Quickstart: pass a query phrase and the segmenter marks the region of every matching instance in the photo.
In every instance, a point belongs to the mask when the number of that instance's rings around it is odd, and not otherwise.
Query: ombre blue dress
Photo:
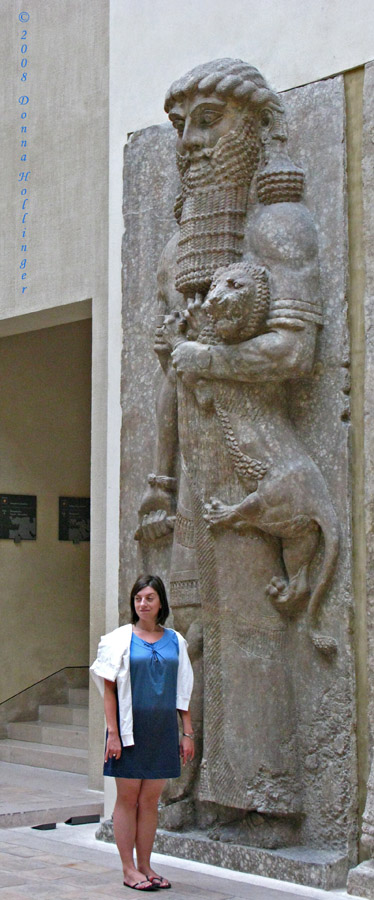
[[[104,775],[116,777],[143,779],[160,779],[178,777],[180,773],[179,739],[176,704],[179,647],[177,635],[170,629],[165,629],[162,637],[154,643],[146,642],[133,633],[130,648],[130,670],[132,699],[134,746],[123,747],[120,759],[109,759],[104,765]]]

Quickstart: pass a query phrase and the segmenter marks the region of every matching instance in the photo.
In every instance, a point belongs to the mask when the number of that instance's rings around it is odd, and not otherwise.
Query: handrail
[[[38,681],[19,691],[4,700],[0,702],[0,707],[4,704],[17,697],[34,687],[42,683],[55,675],[59,674],[69,669],[89,669],[89,665],[85,666],[65,666],[61,668],[61,669],[51,673]]]

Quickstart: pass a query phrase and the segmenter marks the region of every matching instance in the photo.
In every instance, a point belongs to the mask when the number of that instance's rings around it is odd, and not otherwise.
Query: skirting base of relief
[[[156,835],[154,851],[182,858],[200,861],[205,863],[238,871],[329,890],[345,886],[349,866],[347,857],[337,851],[318,850],[300,846],[274,850],[267,850],[234,844],[227,844],[209,839],[202,832],[172,833],[159,829]]]
[[[347,856],[337,851],[329,851],[300,846],[283,848],[276,850],[268,850],[235,844],[230,844],[210,839],[202,831],[174,832],[158,829],[153,850],[160,853],[185,859],[194,860],[248,874],[253,874],[326,890],[330,890],[345,887],[349,865]],[[109,820],[102,823],[96,833],[96,838],[114,844],[113,823]],[[360,894],[374,899],[374,893]]]

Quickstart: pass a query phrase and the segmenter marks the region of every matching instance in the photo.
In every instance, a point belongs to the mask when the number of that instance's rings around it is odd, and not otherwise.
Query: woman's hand
[[[188,762],[193,760],[195,753],[194,741],[190,737],[183,736],[180,743],[180,754],[182,761],[184,767]]]
[[[105,755],[105,763],[111,758],[119,759],[121,757],[122,747],[120,739],[118,733],[108,733]]]
[[[108,732],[104,761],[107,762],[111,757],[119,759],[122,751],[122,747],[118,731],[117,718],[117,690],[116,681],[113,682],[105,678],[104,683],[104,708]]]

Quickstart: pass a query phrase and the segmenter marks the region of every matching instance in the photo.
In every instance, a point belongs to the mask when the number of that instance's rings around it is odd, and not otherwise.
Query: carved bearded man
[[[164,106],[177,133],[177,161],[182,188],[174,210],[179,227],[162,254],[158,272],[160,311],[166,315],[187,309],[185,332],[160,327],[155,344],[164,374],[157,407],[158,430],[155,470],[141,504],[138,539],[151,541],[168,532],[175,520],[170,578],[171,601],[176,617],[186,608],[192,612],[201,599],[204,640],[204,744],[200,778],[200,798],[237,809],[261,812],[271,817],[293,817],[300,812],[298,759],[292,684],[287,662],[287,622],[281,610],[288,588],[272,598],[269,584],[284,584],[284,567],[277,539],[248,526],[211,531],[206,512],[214,496],[229,504],[240,503],[252,488],[244,484],[234,460],[233,441],[239,453],[262,459],[271,467],[287,454],[300,459],[306,454],[288,418],[287,401],[290,380],[308,376],[313,367],[317,329],[321,324],[317,238],[311,216],[302,202],[303,173],[286,154],[287,133],[283,105],[256,69],[239,60],[222,59],[197,67],[171,86]],[[241,261],[265,269],[269,279],[270,305],[266,320],[258,336],[232,343],[215,342],[199,336],[199,312],[217,270]],[[224,404],[229,438],[212,405],[201,402],[202,383]],[[316,550],[316,527],[308,542]]]

